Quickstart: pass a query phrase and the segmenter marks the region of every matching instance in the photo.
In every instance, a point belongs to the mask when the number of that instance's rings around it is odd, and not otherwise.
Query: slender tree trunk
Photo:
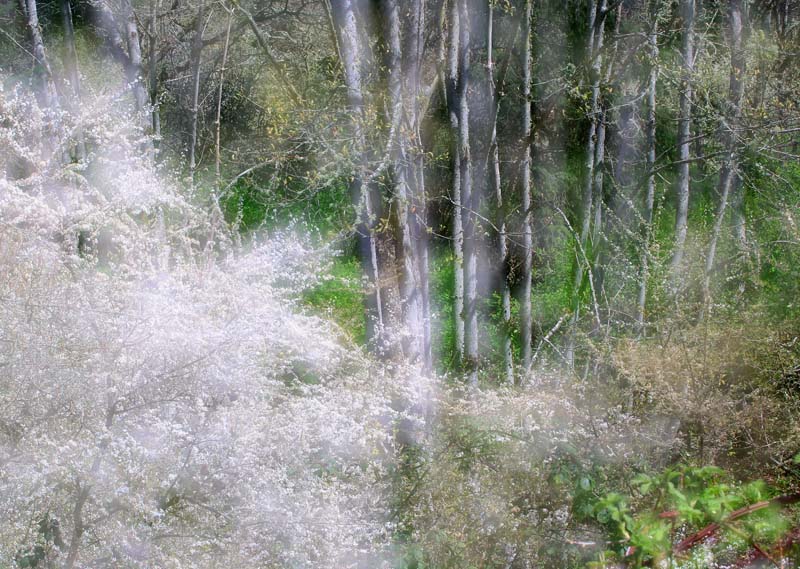
[[[388,48],[389,88],[391,112],[390,138],[397,139],[389,143],[393,145],[394,182],[398,238],[397,255],[400,261],[400,285],[402,316],[402,348],[407,361],[418,364],[424,356],[424,344],[423,303],[421,281],[416,214],[418,198],[415,194],[417,184],[411,127],[415,122],[413,103],[409,98],[414,98],[414,61],[414,42],[408,35],[416,33],[413,16],[407,20],[406,39],[403,43],[403,29],[397,0],[387,0],[385,6],[388,35]],[[415,7],[411,6],[410,11],[415,12]]]
[[[195,171],[197,166],[196,159],[196,154],[198,134],[198,126],[200,79],[202,51],[203,47],[203,32],[205,25],[205,3],[201,2],[195,23],[195,27],[190,58],[191,62],[192,92],[191,121],[191,133],[189,151],[189,161],[190,179],[193,187],[195,182]]]
[[[331,0],[331,12],[335,26],[347,91],[348,105],[353,116],[354,136],[356,150],[361,160],[351,182],[351,194],[357,210],[356,236],[363,270],[370,284],[365,296],[366,334],[368,344],[379,353],[383,352],[382,339],[384,324],[381,294],[379,265],[375,232],[375,220],[373,214],[373,197],[368,184],[364,182],[368,180],[366,168],[366,138],[364,132],[364,102],[362,87],[361,53],[356,15],[352,0]]]
[[[468,96],[470,81],[470,15],[468,9],[467,0],[459,0],[459,30],[461,51],[459,63],[459,141],[461,149],[461,195],[464,250],[464,305],[465,345],[463,366],[468,374],[468,380],[471,385],[477,385],[477,374],[479,354],[477,308],[477,242],[476,221],[477,205],[473,188],[473,168],[470,145],[469,110]]]
[[[105,2],[91,3],[99,18],[99,24],[104,32],[104,38],[114,58],[122,65],[128,87],[133,95],[136,114],[144,120],[143,128],[148,129],[150,121],[145,116],[148,95],[142,76],[142,62],[141,49],[134,11],[129,0],[121,0],[121,24]]]
[[[425,0],[414,0],[411,37],[412,72],[408,75],[412,78],[410,91],[407,97],[412,106],[413,128],[410,129],[414,136],[412,148],[413,162],[416,184],[414,195],[414,227],[416,239],[417,257],[419,280],[419,290],[422,301],[422,317],[423,343],[422,358],[424,370],[429,373],[432,369],[432,341],[429,275],[428,234],[427,215],[427,199],[425,191],[425,155],[421,131],[423,115],[420,104],[422,90],[421,81],[421,70],[425,38]]]
[[[61,0],[61,5],[62,21],[64,29],[65,54],[64,59],[64,65],[70,85],[73,94],[79,99],[81,90],[77,61],[71,0]]]
[[[147,94],[143,79],[142,68],[142,57],[138,29],[133,9],[129,0],[123,0],[123,7],[125,22],[126,41],[129,61],[127,68],[127,72],[128,80],[131,85],[137,112],[143,116],[146,110],[147,100]]]
[[[574,366],[574,357],[577,329],[580,313],[580,293],[586,269],[584,255],[587,249],[591,228],[594,196],[596,148],[598,137],[598,126],[601,122],[600,89],[602,74],[602,51],[604,39],[605,15],[608,0],[591,0],[589,4],[589,19],[587,55],[590,65],[591,89],[589,115],[590,123],[586,146],[586,173],[580,207],[581,223],[580,233],[577,237],[576,268],[573,284],[572,298],[572,318],[565,351],[565,359],[570,367]]]
[[[601,116],[600,97],[600,90],[602,74],[602,51],[604,40],[604,18],[602,13],[606,8],[607,0],[592,0],[590,4],[588,57],[590,62],[591,87],[589,117],[590,121],[586,147],[586,176],[582,198],[581,213],[581,229],[580,236],[581,244],[585,247],[589,239],[592,220],[595,161],[596,157],[597,131]],[[582,269],[576,279],[577,287],[582,280]]]
[[[67,556],[64,562],[65,569],[72,569],[75,565],[79,556],[81,540],[85,530],[83,518],[83,509],[85,504],[89,497],[90,489],[88,483],[78,484],[76,491],[76,499],[72,514],[72,531]]]
[[[77,55],[75,45],[71,0],[61,0],[61,8],[64,31],[65,52],[64,65],[74,100],[71,106],[71,111],[76,115],[80,112],[81,104],[81,95],[80,76],[78,68]],[[82,127],[79,123],[76,129],[76,135],[77,141],[75,146],[75,150],[77,158],[82,161],[86,159],[86,151],[85,140]]]
[[[221,117],[225,75],[227,63],[233,12],[232,10],[226,7],[228,13],[222,58],[219,74],[219,80],[215,121],[215,186],[217,195],[219,194],[221,183]],[[154,108],[154,117],[156,116]]]
[[[596,134],[595,151],[593,171],[592,194],[593,217],[592,224],[592,229],[590,233],[590,241],[595,260],[601,249],[600,242],[603,223],[604,193],[605,145],[606,140],[607,112],[605,108],[605,102],[603,102],[599,111],[596,128]]]
[[[532,127],[531,114],[531,86],[532,80],[531,71],[532,61],[531,52],[532,0],[526,0],[525,6],[524,27],[523,79],[523,135],[525,142],[523,153],[522,172],[522,201],[523,219],[522,223],[523,243],[523,253],[522,284],[520,304],[522,364],[522,373],[527,374],[531,364],[532,334],[532,262],[533,248],[531,216],[532,202],[531,173],[531,131]]]
[[[459,121],[460,117],[460,84],[463,79],[460,75],[461,55],[460,31],[459,0],[450,0],[449,36],[447,62],[446,94],[452,139],[451,151],[452,157],[452,172],[451,199],[453,207],[452,228],[454,260],[454,314],[455,350],[459,366],[464,364],[464,337],[465,333],[464,314],[464,243],[461,195],[461,133]]]
[[[490,3],[487,24],[487,79],[490,101],[493,106],[492,110],[493,118],[491,126],[491,135],[490,150],[492,165],[492,182],[495,198],[498,234],[498,254],[500,261],[501,276],[500,283],[502,320],[501,333],[501,349],[503,353],[503,362],[505,382],[513,385],[514,377],[513,360],[511,338],[511,293],[508,279],[509,251],[506,228],[506,213],[504,208],[497,131],[497,121],[500,103],[495,81],[493,51],[494,6]]]
[[[681,266],[684,254],[688,222],[688,212],[690,188],[690,148],[692,105],[693,92],[692,87],[694,64],[694,42],[695,0],[681,0],[681,7],[683,22],[683,33],[681,53],[682,63],[682,68],[678,133],[678,158],[679,162],[675,233],[675,242],[671,265],[673,288],[677,289]]]
[[[746,223],[743,180],[737,171],[734,176],[732,194],[732,204],[733,216],[734,236],[741,255],[748,255],[748,247],[746,229]]]
[[[150,6],[149,37],[148,49],[149,98],[152,109],[152,128],[154,140],[154,147],[157,148],[160,141],[161,133],[160,114],[158,96],[158,67],[157,44],[157,37],[158,11],[160,7],[160,0],[151,0]]]
[[[593,204],[594,210],[593,229],[591,235],[592,265],[587,270],[593,271],[594,285],[597,295],[604,295],[605,265],[603,254],[605,249],[603,240],[607,238],[603,233],[604,227],[609,223],[604,211],[607,206],[604,184],[606,169],[605,159],[606,153],[607,123],[609,119],[609,96],[600,98],[599,109],[599,116],[597,121],[594,165],[593,170]],[[604,84],[610,84],[614,72],[618,49],[618,41],[620,26],[622,19],[622,3],[618,3],[611,53],[607,60],[602,80]],[[607,14],[607,6],[603,6],[602,17],[604,27]]]
[[[723,135],[726,154],[720,173],[719,190],[720,197],[706,259],[703,284],[703,312],[701,316],[705,315],[710,311],[711,299],[710,282],[719,238],[730,193],[738,173],[737,131],[741,116],[741,102],[743,97],[746,68],[746,59],[744,51],[743,38],[746,26],[744,10],[742,4],[743,0],[731,0],[729,7],[731,63],[729,83],[728,108],[726,114],[726,129]]]
[[[221,122],[222,100],[224,85],[224,80],[227,61],[233,15],[233,10],[223,4],[223,8],[227,11],[227,20],[223,51],[219,74],[219,82],[217,94],[215,122],[215,178],[214,189],[211,194],[212,202],[211,229],[205,252],[207,264],[210,270],[213,259],[213,253],[216,242],[217,233],[221,228],[224,218],[219,201],[221,186]]]
[[[39,22],[36,0],[20,0],[20,4],[26,19],[26,25],[30,38],[34,63],[34,74],[35,90],[41,109],[51,109],[58,103],[56,89],[50,64],[47,55]]]
[[[640,334],[644,333],[647,289],[649,274],[649,260],[655,197],[656,126],[656,93],[659,69],[658,64],[659,51],[658,44],[658,20],[659,12],[656,1],[656,7],[652,12],[652,25],[649,36],[650,61],[649,82],[647,96],[646,151],[646,169],[647,175],[642,234],[642,245],[640,255],[640,272],[638,296],[637,322]]]

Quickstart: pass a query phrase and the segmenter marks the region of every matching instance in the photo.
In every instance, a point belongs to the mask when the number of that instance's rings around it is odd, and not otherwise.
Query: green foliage
[[[468,473],[477,463],[492,464],[496,462],[502,449],[502,443],[498,442],[497,438],[494,433],[487,429],[473,418],[465,417],[457,417],[447,423],[443,432],[449,450],[457,466],[458,471],[462,473]]]
[[[361,280],[361,269],[359,261],[355,255],[351,253],[337,256],[332,265],[331,270],[320,284],[302,293],[302,302],[316,313],[337,323],[352,341],[359,345],[363,345],[366,340],[366,324],[363,303],[363,294],[360,286]]]
[[[284,175],[278,183],[274,178],[270,180],[262,175],[242,178],[230,190],[222,201],[222,207],[227,223],[234,224],[238,219],[241,232],[246,232],[258,229],[274,229],[297,224],[324,240],[329,240],[345,228],[351,226],[353,214],[347,185],[344,180],[335,180],[328,186],[318,189],[309,188],[304,180],[296,179],[290,175]]]
[[[441,248],[435,247],[431,249],[430,264],[430,286],[432,301],[439,316],[438,321],[440,328],[433,345],[434,359],[440,373],[444,373],[455,370],[458,364],[457,359],[455,340],[455,316],[454,312],[455,294],[455,274],[454,257],[451,248]]]
[[[719,524],[722,538],[714,545],[715,549],[745,549],[754,543],[767,546],[781,538],[791,526],[791,517],[775,507],[761,506],[777,494],[777,490],[760,480],[744,484],[735,482],[720,468],[708,465],[699,467],[683,465],[667,469],[659,473],[638,473],[629,480],[630,495],[626,496],[616,492],[609,492],[598,497],[590,508],[584,507],[581,513],[588,519],[592,519],[605,528],[609,543],[614,547],[613,551],[604,552],[592,565],[603,568],[606,559],[622,559],[636,566],[673,557],[673,541],[679,536],[685,537],[711,524]],[[752,512],[741,509],[756,504]]]

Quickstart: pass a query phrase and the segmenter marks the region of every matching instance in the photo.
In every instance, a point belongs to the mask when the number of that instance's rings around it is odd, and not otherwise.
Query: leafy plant
[[[715,466],[696,466],[683,465],[654,474],[639,473],[630,480],[631,493],[628,497],[612,491],[598,498],[591,509],[591,518],[605,528],[610,550],[602,553],[590,566],[603,567],[611,560],[626,562],[634,566],[684,556],[708,537],[719,533],[720,538],[712,546],[712,554],[729,555],[731,551],[740,554],[749,547],[767,548],[778,541],[792,525],[791,515],[779,510],[779,502],[790,503],[794,497],[776,498],[777,489],[760,480],[743,484],[732,481],[725,471]]]

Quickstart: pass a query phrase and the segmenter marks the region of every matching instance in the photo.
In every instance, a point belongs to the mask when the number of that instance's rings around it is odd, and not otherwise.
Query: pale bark
[[[606,171],[605,159],[606,155],[607,123],[609,112],[609,101],[602,97],[599,103],[599,115],[597,119],[594,164],[593,168],[592,199],[594,209],[593,222],[593,228],[591,234],[592,264],[586,269],[593,272],[594,284],[597,294],[604,297],[605,262],[603,257],[604,249],[603,235],[604,225],[607,221],[604,210],[607,206],[605,196],[604,183]],[[620,26],[622,19],[622,3],[618,3],[611,52],[607,60],[603,74],[602,83],[607,85],[611,83],[616,64]],[[605,19],[608,13],[608,8],[605,4],[599,17],[603,18],[600,25],[605,26]]]
[[[215,121],[215,187],[218,196],[221,184],[221,125],[222,103],[223,96],[225,75],[227,63],[233,12],[226,8],[228,13],[222,58],[219,74],[219,80]]]
[[[740,174],[737,171],[734,176],[732,194],[732,201],[734,236],[736,240],[740,255],[748,256],[748,247],[746,227],[746,217],[744,195],[744,185]]]
[[[193,186],[195,182],[196,158],[199,105],[200,78],[203,43],[203,33],[205,25],[205,3],[201,1],[196,19],[191,51],[190,57],[191,67],[192,91],[191,116],[191,126],[189,152],[189,161],[190,179]]]
[[[157,38],[158,11],[160,6],[160,0],[151,0],[150,6],[151,14],[150,12],[149,29],[148,33],[149,39],[148,45],[149,51],[148,55],[149,93],[149,100],[152,107],[151,116],[154,141],[154,146],[157,146],[160,140],[161,134],[160,114],[158,96],[158,73]]]
[[[400,261],[400,286],[403,321],[401,338],[404,355],[409,362],[416,363],[423,357],[424,349],[423,307],[418,242],[415,213],[418,197],[414,195],[417,186],[410,129],[414,120],[412,103],[408,97],[414,97],[414,90],[413,63],[405,61],[414,55],[403,52],[404,44],[408,51],[413,51],[413,41],[403,42],[403,33],[397,0],[386,0],[385,5],[388,36],[389,62],[389,90],[392,122],[390,138],[394,138],[392,152],[398,240],[397,255]],[[412,25],[406,33],[415,33]],[[411,11],[416,12],[413,5]]]
[[[147,94],[143,79],[142,68],[142,56],[138,29],[133,9],[129,0],[124,0],[123,6],[125,21],[126,42],[128,51],[129,63],[128,77],[134,97],[137,112],[144,116],[147,104]]]
[[[62,20],[64,28],[64,38],[65,46],[64,66],[72,93],[73,97],[71,106],[71,111],[76,114],[80,113],[81,103],[81,89],[74,35],[74,31],[71,0],[61,0],[61,4]],[[78,159],[82,161],[86,159],[86,152],[85,139],[82,128],[79,123],[76,128],[76,139],[75,152]]]
[[[688,212],[690,189],[690,150],[692,106],[693,90],[692,86],[694,69],[694,44],[695,0],[681,0],[681,9],[683,21],[683,31],[681,53],[682,65],[678,135],[678,158],[679,162],[674,249],[671,264],[673,287],[677,286],[684,254],[688,223]]]
[[[351,195],[357,211],[356,237],[363,270],[369,282],[369,287],[365,295],[365,307],[367,330],[367,342],[378,352],[382,351],[381,343],[384,324],[381,295],[380,276],[373,211],[373,199],[369,185],[364,183],[368,178],[366,168],[366,140],[364,132],[364,99],[362,89],[361,51],[356,16],[352,0],[331,0],[331,12],[335,26],[341,61],[343,67],[349,108],[353,118],[354,142],[359,158],[359,163],[351,184]]]
[[[136,114],[145,119],[148,94],[142,76],[142,58],[138,30],[134,12],[129,0],[121,0],[121,26],[105,2],[99,2],[93,5],[99,15],[100,25],[105,33],[105,40],[113,56],[121,63],[128,86],[133,96]],[[150,123],[147,119],[144,123]]]
[[[427,207],[425,188],[425,173],[424,152],[421,129],[424,112],[420,104],[422,96],[422,66],[425,36],[425,0],[413,0],[413,9],[412,28],[409,33],[411,61],[410,60],[411,71],[408,75],[411,79],[406,98],[411,104],[412,143],[411,150],[415,184],[413,195],[414,217],[412,226],[415,232],[419,283],[419,294],[421,295],[423,340],[422,353],[423,368],[428,372],[432,370],[432,342],[428,242]]]
[[[459,142],[461,150],[460,176],[461,180],[461,210],[463,229],[464,251],[464,304],[465,344],[463,366],[468,375],[469,384],[477,385],[477,374],[479,354],[477,307],[477,236],[475,215],[477,211],[476,195],[473,189],[473,166],[470,146],[469,109],[468,97],[470,78],[470,17],[466,0],[459,0],[459,42],[461,46],[461,52],[459,60],[459,88],[458,92],[459,126]]]
[[[487,22],[487,79],[489,94],[489,99],[493,106],[493,118],[491,126],[490,158],[492,163],[491,176],[494,193],[497,218],[498,246],[497,252],[500,262],[500,285],[502,318],[501,331],[501,349],[503,357],[504,381],[510,385],[514,380],[514,374],[511,338],[511,293],[508,279],[509,251],[506,224],[506,217],[502,189],[499,150],[499,146],[497,138],[497,120],[499,112],[499,99],[494,71],[495,63],[493,58],[494,28],[494,5],[490,4]]]
[[[44,109],[50,109],[57,105],[58,101],[52,70],[47,56],[39,20],[36,0],[20,0],[20,4],[26,20],[26,25],[30,38],[34,63],[34,72],[35,90],[40,106]]]
[[[460,60],[462,47],[460,43],[460,22],[458,0],[451,0],[447,62],[446,97],[453,142],[451,146],[452,160],[452,170],[451,199],[453,207],[452,229],[454,260],[454,324],[456,356],[459,364],[463,364],[464,356],[464,336],[465,332],[464,315],[464,250],[461,193],[461,152],[459,119],[460,115],[460,83],[462,79],[460,75]]]
[[[656,124],[656,93],[659,69],[658,64],[659,51],[658,44],[658,9],[652,13],[653,21],[649,36],[650,64],[648,89],[647,94],[646,155],[646,170],[647,174],[640,258],[640,270],[638,298],[637,322],[640,334],[644,332],[647,289],[649,274],[649,259],[655,197]]]
[[[532,8],[532,0],[526,0],[525,6],[524,27],[523,80],[523,135],[525,142],[522,167],[522,199],[523,221],[522,225],[523,241],[523,266],[521,298],[520,306],[522,357],[522,372],[526,374],[531,364],[532,324],[532,259],[533,249],[531,216],[532,200],[531,175],[531,130],[532,126],[531,115],[531,42]]]
[[[741,0],[731,0],[729,7],[731,63],[729,82],[728,106],[725,118],[723,140],[726,150],[725,158],[720,172],[719,187],[720,200],[717,210],[706,257],[703,284],[703,316],[710,310],[711,300],[710,281],[716,255],[716,251],[730,193],[734,184],[734,180],[738,175],[737,129],[741,118],[741,104],[744,91],[744,84],[746,69],[746,60],[744,50],[743,39],[746,23]]]
[[[607,7],[607,0],[591,0],[589,4],[589,18],[587,55],[590,65],[591,88],[589,114],[590,122],[586,145],[586,173],[580,207],[581,227],[577,240],[576,267],[573,283],[572,297],[572,318],[565,351],[565,360],[571,368],[574,364],[574,357],[577,327],[580,315],[580,292],[585,274],[585,270],[590,270],[584,258],[590,235],[594,198],[596,150],[598,139],[598,127],[601,122],[600,91],[602,75],[602,58],[604,38],[605,14]]]

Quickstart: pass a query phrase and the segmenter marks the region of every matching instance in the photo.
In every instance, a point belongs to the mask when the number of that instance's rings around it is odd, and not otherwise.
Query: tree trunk
[[[41,108],[50,109],[58,104],[56,89],[50,64],[46,52],[41,29],[39,24],[36,0],[20,0],[20,4],[26,19],[26,24],[30,38],[34,63],[33,71],[36,95]]]
[[[134,12],[129,0],[123,0],[123,6],[125,21],[126,42],[127,46],[129,61],[127,72],[129,82],[131,85],[137,112],[144,117],[147,103],[147,94],[143,79],[142,68],[142,59],[139,35]]]
[[[450,0],[450,19],[448,32],[449,40],[447,63],[446,95],[452,138],[451,152],[452,156],[452,172],[451,199],[453,207],[452,229],[454,260],[454,318],[455,348],[458,365],[464,365],[464,337],[465,333],[464,314],[464,244],[461,195],[461,138],[459,121],[460,115],[460,84],[463,79],[460,75],[461,56],[460,31],[459,0]]]
[[[706,315],[710,311],[711,299],[710,283],[718,241],[729,197],[734,180],[738,175],[737,129],[741,118],[741,103],[743,95],[746,69],[746,57],[744,52],[743,37],[746,26],[744,10],[742,4],[743,0],[731,0],[729,8],[731,61],[728,102],[723,137],[723,143],[726,149],[725,160],[720,171],[719,188],[720,200],[718,207],[706,258],[703,283],[703,312],[701,316]]]
[[[413,195],[413,204],[415,211],[413,228],[415,232],[419,281],[419,291],[422,301],[422,353],[423,369],[427,372],[432,371],[432,342],[428,242],[427,207],[425,188],[425,175],[424,150],[421,131],[423,115],[420,104],[422,96],[421,71],[425,38],[425,0],[414,0],[413,5],[412,29],[410,35],[411,72],[407,75],[412,78],[406,99],[411,105],[413,143],[411,149],[415,183]]]
[[[607,0],[591,0],[589,7],[589,21],[587,55],[590,62],[591,92],[589,114],[590,122],[586,145],[586,173],[580,207],[581,227],[580,233],[577,237],[576,268],[573,284],[572,299],[572,316],[565,354],[565,359],[570,367],[574,366],[574,356],[577,328],[580,312],[580,292],[585,274],[585,257],[591,229],[595,180],[596,145],[598,138],[598,126],[601,121],[600,94],[600,85],[602,73],[602,51],[604,39],[605,13],[607,6]]]
[[[608,238],[603,233],[604,227],[609,223],[604,210],[607,206],[604,184],[606,169],[605,159],[606,155],[607,123],[610,112],[609,110],[610,102],[607,97],[601,97],[599,104],[599,114],[597,122],[594,164],[593,171],[593,205],[594,209],[593,230],[591,236],[592,262],[588,270],[593,271],[594,287],[597,295],[604,295],[605,263],[603,256],[604,250],[604,239]],[[622,3],[618,3],[617,8],[611,53],[607,60],[603,75],[602,82],[607,85],[611,83],[617,57],[619,32],[622,19]],[[605,26],[605,19],[608,13],[607,6],[603,6],[601,16],[603,18],[602,25]]]
[[[461,149],[461,168],[460,173],[463,235],[464,249],[464,301],[465,349],[463,366],[468,375],[468,381],[472,386],[477,386],[478,352],[477,287],[477,236],[475,215],[477,211],[476,195],[473,191],[473,168],[470,145],[469,110],[468,97],[470,82],[470,15],[468,9],[467,0],[459,0],[459,41],[461,48],[459,63],[459,142]]]
[[[77,56],[75,44],[71,0],[61,0],[61,7],[65,47],[64,65],[74,100],[71,106],[71,111],[75,114],[80,113],[81,103],[81,96],[80,75],[78,69]],[[76,131],[76,135],[77,141],[75,147],[76,157],[82,161],[86,159],[86,149],[84,136],[82,127],[78,124]]]
[[[356,235],[362,267],[370,286],[365,295],[366,337],[368,343],[378,354],[383,352],[382,340],[384,325],[381,294],[379,265],[375,232],[375,220],[373,214],[373,198],[369,185],[364,182],[368,180],[366,168],[366,140],[364,132],[364,100],[362,90],[362,72],[361,65],[362,57],[358,35],[358,25],[352,0],[331,0],[331,12],[335,26],[347,91],[348,105],[353,118],[354,142],[360,160],[350,186],[351,193],[357,212]]]
[[[227,62],[233,11],[226,8],[228,13],[225,37],[223,47],[223,51],[221,64],[219,72],[219,80],[215,121],[215,186],[217,195],[219,194],[221,183],[221,122],[222,102],[224,87],[224,82]]]
[[[156,47],[157,45],[157,34],[158,12],[160,5],[160,0],[151,0],[150,7],[151,12],[149,24],[149,41],[148,45],[149,49],[148,60],[149,82],[149,98],[152,109],[152,129],[154,140],[154,147],[158,147],[161,135],[160,114],[158,96],[158,59]]]
[[[490,101],[493,106],[492,110],[493,118],[491,125],[491,138],[490,149],[492,165],[492,184],[494,192],[497,219],[496,224],[498,231],[498,254],[500,262],[500,285],[502,318],[501,333],[501,348],[503,356],[504,379],[507,384],[513,384],[514,378],[513,360],[511,338],[511,293],[508,279],[509,253],[506,228],[506,214],[503,201],[498,141],[497,136],[497,121],[500,105],[494,70],[493,50],[494,6],[490,3],[487,24],[487,81]]]
[[[123,23],[122,28],[125,38],[121,34],[118,19],[105,3],[92,3],[92,7],[98,13],[100,26],[104,32],[105,40],[112,55],[122,65],[128,86],[133,94],[136,114],[143,118],[147,102],[147,93],[142,78],[142,65],[141,50],[135,16],[130,0],[121,0],[121,19]],[[149,128],[145,124],[151,122],[146,119],[144,127]]]
[[[642,242],[640,256],[640,272],[638,296],[637,323],[640,334],[644,333],[647,287],[649,275],[649,261],[655,194],[656,129],[656,93],[659,69],[658,64],[659,51],[658,44],[658,0],[655,1],[656,7],[652,12],[652,25],[649,36],[650,62],[649,81],[647,95],[646,152],[646,170],[647,174],[642,233]]]
[[[678,157],[679,163],[675,231],[675,242],[671,265],[673,288],[677,289],[681,266],[683,258],[687,233],[690,186],[690,148],[692,105],[693,92],[692,87],[694,64],[694,40],[695,0],[681,0],[681,7],[683,22],[683,33],[681,53],[682,63],[682,68],[678,133]]]
[[[416,194],[418,180],[415,165],[413,135],[411,131],[416,120],[413,106],[416,93],[415,85],[415,41],[409,36],[416,34],[415,17],[406,18],[407,27],[405,41],[397,0],[387,0],[385,5],[388,34],[388,47],[389,89],[391,112],[390,140],[393,162],[397,233],[397,256],[400,262],[400,283],[402,318],[401,342],[405,359],[412,364],[423,360],[425,351],[423,306],[418,225],[416,212],[419,200]],[[417,7],[412,5],[409,12],[416,13]]]
[[[201,2],[196,19],[193,39],[190,57],[191,65],[192,89],[191,124],[191,130],[189,150],[189,162],[190,178],[192,186],[194,186],[195,180],[197,137],[198,121],[201,62],[203,45],[203,32],[205,25],[205,3]]]
[[[532,0],[526,0],[524,22],[523,83],[523,136],[526,144],[523,151],[522,174],[522,206],[523,220],[522,224],[523,242],[523,253],[522,284],[520,304],[522,365],[522,374],[527,374],[531,364],[532,334],[532,250],[533,246],[531,217],[532,199],[531,176],[531,130],[532,126],[531,115],[531,85],[532,81],[531,70],[531,46]]]

